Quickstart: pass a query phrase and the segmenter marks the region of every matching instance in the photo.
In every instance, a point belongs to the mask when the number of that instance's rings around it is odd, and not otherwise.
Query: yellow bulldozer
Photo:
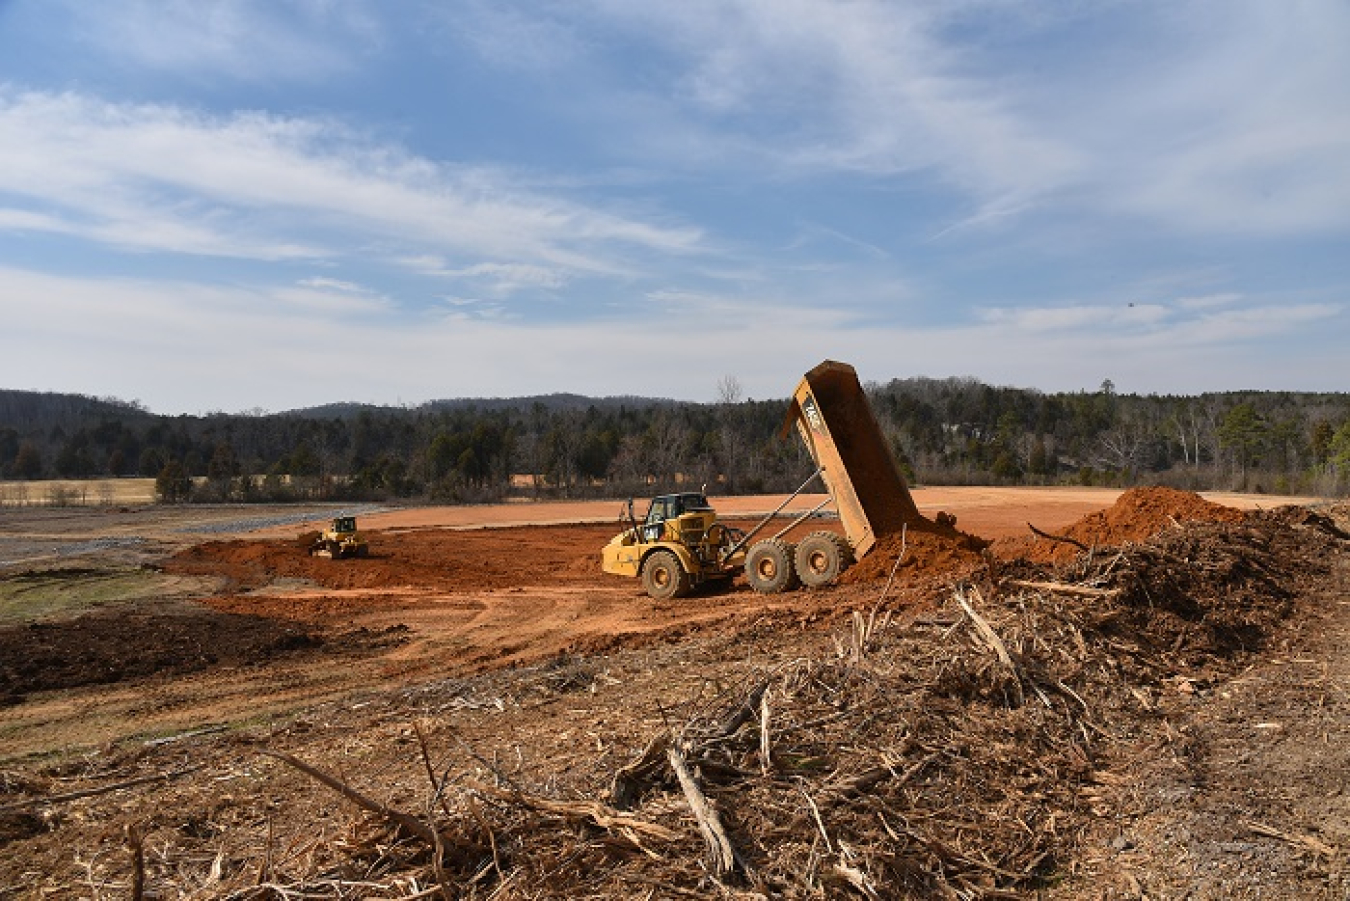
[[[369,556],[368,544],[357,528],[355,516],[338,516],[333,519],[326,530],[318,534],[309,545],[308,550],[309,555],[334,559]]]
[[[921,515],[885,441],[853,366],[827,360],[806,374],[795,390],[783,427],[783,436],[795,428],[818,468],[802,485],[747,533],[721,524],[703,492],[655,497],[642,524],[635,519],[631,498],[627,505],[627,527],[601,551],[604,572],[640,578],[649,596],[662,599],[684,596],[706,583],[728,581],[741,570],[755,592],[778,593],[804,585],[811,589],[829,584],[855,561],[868,553],[882,536],[910,527],[932,526]],[[787,505],[819,478],[824,482],[829,498],[799,515],[771,537],[752,542]],[[795,544],[784,538],[791,530],[833,502],[845,534],[827,530],[814,531]]]

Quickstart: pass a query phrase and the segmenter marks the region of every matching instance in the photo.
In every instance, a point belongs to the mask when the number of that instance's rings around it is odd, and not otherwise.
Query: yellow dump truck
[[[655,497],[642,524],[636,520],[631,499],[627,507],[628,526],[602,550],[602,568],[608,573],[641,578],[648,595],[662,599],[686,595],[705,583],[729,580],[740,570],[755,591],[770,593],[828,584],[854,561],[869,552],[883,535],[926,524],[886,443],[853,366],[827,360],[807,373],[796,388],[783,428],[784,435],[795,427],[817,467],[815,472],[776,509],[745,534],[719,523],[715,511],[701,492]],[[831,497],[802,514],[769,538],[754,540],[786,506],[820,477]],[[787,533],[832,502],[837,510],[845,534],[825,530],[813,532],[795,544],[786,540]]]
[[[867,554],[882,536],[929,525],[919,511],[883,435],[853,366],[828,360],[809,371],[797,385],[784,425],[784,434],[794,427],[816,464],[843,526],[844,537],[834,532],[815,532],[802,539],[794,549],[794,564],[797,577],[810,588],[829,583],[854,560]]]

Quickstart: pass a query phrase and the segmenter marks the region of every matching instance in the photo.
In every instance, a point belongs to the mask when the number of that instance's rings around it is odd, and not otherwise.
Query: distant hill
[[[155,416],[137,401],[129,402],[114,398],[100,398],[79,394],[0,389],[0,427],[7,427],[22,432],[60,427],[67,430],[108,420],[149,419]]]
[[[538,406],[547,411],[596,409],[609,410],[621,408],[638,409],[677,405],[679,400],[633,396],[610,396],[599,398],[567,393],[510,397],[436,399],[409,408],[358,403],[334,403],[286,411],[280,415],[313,418],[352,419],[362,413],[389,412],[409,410],[420,411],[466,411],[495,412],[511,410],[529,411]]]
[[[277,416],[322,419],[353,419],[362,413],[397,413],[409,411],[451,411],[474,410],[488,412],[514,409],[528,411],[538,406],[548,411],[597,409],[608,410],[621,408],[638,409],[677,405],[682,402],[671,399],[634,396],[611,396],[596,398],[567,393],[517,397],[465,398],[437,399],[410,407],[352,402],[338,402],[271,413],[256,411],[235,414],[218,411],[185,418],[204,419]],[[138,401],[127,401],[109,397],[101,398],[82,394],[0,389],[0,427],[26,432],[59,428],[65,431],[105,421],[167,418],[148,409]]]
[[[528,473],[531,496],[571,497],[648,492],[653,485],[716,483],[728,492],[757,493],[792,490],[810,463],[799,442],[779,438],[787,398],[721,404],[632,396],[589,397],[565,393],[508,398],[457,398],[404,407],[339,402],[290,411],[156,415],[139,403],[74,394],[0,390],[0,480],[172,474],[179,471],[202,479],[193,495],[201,500],[384,499],[415,497],[447,502],[480,502],[501,499],[516,491],[515,475]],[[1108,381],[1096,392],[1054,393],[986,385],[973,378],[912,378],[866,385],[883,434],[904,472],[931,484],[1162,484],[1195,490],[1240,488],[1277,493],[1342,494],[1350,484],[1350,393],[1245,391],[1162,397],[1118,394]]]

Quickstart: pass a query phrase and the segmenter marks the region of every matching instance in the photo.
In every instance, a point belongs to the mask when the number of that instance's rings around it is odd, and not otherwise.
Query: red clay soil
[[[601,580],[598,549],[617,531],[614,525],[576,525],[466,530],[420,529],[396,533],[370,533],[370,557],[338,560],[307,556],[299,539],[212,541],[188,549],[165,562],[164,571],[174,574],[220,576],[227,580],[228,593],[256,590],[281,579],[304,580],[324,588],[344,591],[405,588],[447,591],[463,591],[509,588],[523,585],[589,582]]]
[[[0,696],[14,703],[31,691],[124,681],[158,672],[182,673],[320,654],[378,653],[407,641],[408,623],[417,631],[445,626],[447,617],[466,619],[506,601],[491,598],[531,588],[569,592],[608,589],[641,593],[637,582],[602,574],[596,550],[615,532],[614,524],[458,530],[427,527],[369,534],[370,558],[337,560],[307,556],[302,538],[213,541],[190,547],[162,563],[166,574],[217,577],[221,588],[199,608],[171,615],[94,613],[66,623],[0,628],[0,659],[12,662],[0,668]],[[925,594],[899,588],[945,584],[978,570],[991,543],[945,524],[886,536],[839,580],[843,587],[896,578],[895,602]],[[1058,531],[1089,548],[1141,542],[1182,522],[1238,523],[1247,514],[1186,492],[1153,486],[1125,492],[1111,508],[1090,514]],[[991,546],[997,557],[1043,563],[1065,562],[1081,551],[1073,544],[1033,538],[1002,539]],[[614,630],[577,629],[576,648],[588,647],[605,634],[607,643],[641,637],[616,623]],[[612,599],[580,603],[578,627],[614,614]],[[731,610],[749,601],[770,602],[740,589],[713,605]],[[690,619],[675,608],[655,617],[677,632]],[[801,597],[797,608],[815,607],[818,599]],[[799,526],[789,537],[797,540],[810,529]]]
[[[918,576],[935,577],[956,577],[972,570],[980,564],[983,550],[990,544],[985,540],[950,528],[934,525],[931,529],[913,530],[883,536],[868,555],[847,570],[839,581],[844,585],[890,578],[893,572],[896,579],[911,580]]]
[[[1062,563],[1072,559],[1085,547],[1115,547],[1131,543],[1139,543],[1186,522],[1215,523],[1240,523],[1248,515],[1241,510],[1207,501],[1198,494],[1160,486],[1132,488],[1123,493],[1111,507],[1088,515],[1064,529],[1054,532],[1054,536],[1069,541],[1058,541],[1042,537],[1001,539],[992,546],[996,554],[1005,559],[1021,557],[1040,563]]]
[[[300,537],[205,542],[163,561],[166,574],[218,578],[219,589],[201,604],[172,614],[99,611],[65,622],[0,628],[0,705],[17,703],[33,691],[120,682],[159,673],[188,673],[225,667],[264,666],[281,659],[381,654],[423,635],[463,634],[473,650],[461,658],[507,665],[523,662],[529,654],[497,655],[490,643],[516,641],[544,653],[555,646],[576,650],[649,640],[654,634],[677,633],[712,614],[772,603],[806,610],[842,603],[822,596],[756,596],[742,588],[696,605],[650,605],[637,583],[601,573],[597,550],[615,532],[614,524],[456,530],[429,527],[370,532],[370,558],[337,560],[307,556]],[[945,524],[885,537],[840,579],[841,592],[895,576],[893,603],[915,602],[932,593],[919,588],[950,583],[979,569],[990,543]],[[1152,486],[1124,492],[1115,504],[1058,530],[1061,535],[1089,548],[1138,543],[1185,522],[1236,523],[1247,515],[1187,492]],[[1074,544],[1034,538],[1002,539],[991,547],[999,558],[1049,564],[1069,561],[1082,551]],[[488,620],[504,622],[500,636],[481,625]],[[816,526],[796,528],[789,539],[797,539]]]

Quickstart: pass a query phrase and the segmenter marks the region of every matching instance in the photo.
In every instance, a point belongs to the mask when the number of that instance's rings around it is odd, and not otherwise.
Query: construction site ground
[[[637,582],[601,574],[598,549],[617,530],[617,502],[397,509],[355,508],[372,553],[361,560],[310,559],[297,539],[336,511],[328,507],[0,508],[0,898],[39,897],[744,897],[1347,898],[1350,803],[1345,795],[1349,611],[1344,508],[1311,500],[1146,490],[935,488],[913,492],[925,515],[954,514],[957,529],[890,536],[832,588],[759,596],[742,585],[663,603],[645,598]],[[682,750],[721,820],[731,857],[723,861],[674,764],[652,750]],[[779,498],[717,498],[720,513],[745,528]],[[811,518],[787,537],[838,524]]]

